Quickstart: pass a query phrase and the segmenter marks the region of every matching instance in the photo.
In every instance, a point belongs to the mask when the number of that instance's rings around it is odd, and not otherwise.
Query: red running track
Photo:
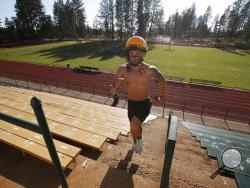
[[[169,81],[166,81],[167,86],[166,91],[166,100],[165,104],[166,108],[178,110],[185,110],[185,112],[189,112],[202,115],[223,118],[246,123],[250,123],[250,91],[234,89],[214,87]],[[0,76],[21,80],[27,80],[31,82],[43,83],[44,84],[67,88],[84,92],[98,94],[96,95],[109,96],[108,87],[115,77],[115,75],[110,73],[92,74],[75,73],[72,69],[42,65],[25,63],[21,62],[3,61],[0,60]],[[150,95],[151,97],[159,95],[159,89],[157,83],[151,82]],[[121,88],[119,92],[124,99],[126,96],[126,88]]]

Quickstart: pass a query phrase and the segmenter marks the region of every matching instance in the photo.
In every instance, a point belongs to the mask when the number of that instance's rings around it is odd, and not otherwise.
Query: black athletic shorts
[[[131,123],[132,118],[135,116],[142,122],[146,119],[150,112],[150,110],[152,106],[152,101],[149,99],[148,99],[141,101],[136,101],[128,99],[128,117]]]

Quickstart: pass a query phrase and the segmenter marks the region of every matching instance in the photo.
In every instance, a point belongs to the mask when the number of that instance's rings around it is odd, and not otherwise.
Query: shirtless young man
[[[111,86],[111,92],[112,94],[116,93],[120,85],[124,82],[127,89],[128,97],[128,117],[130,121],[130,131],[134,141],[133,149],[134,149],[136,153],[141,153],[143,150],[142,127],[141,128],[142,123],[146,118],[149,115],[152,104],[149,94],[150,83],[152,79],[159,81],[160,91],[160,95],[158,100],[164,100],[165,82],[165,78],[157,68],[151,65],[149,65],[143,62],[143,58],[148,50],[148,48],[145,40],[139,36],[135,36],[128,39],[125,48],[126,54],[126,58],[128,63],[119,67],[117,71],[117,77]]]

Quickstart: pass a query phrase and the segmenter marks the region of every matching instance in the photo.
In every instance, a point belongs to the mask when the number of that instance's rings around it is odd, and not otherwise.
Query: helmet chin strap
[[[129,65],[136,67],[140,65],[142,63],[135,63],[137,64],[131,63],[129,60]]]
[[[129,56],[127,59],[129,65],[133,65],[131,66],[136,67],[140,65],[143,61],[143,57],[142,56],[136,64],[135,64],[130,61]]]

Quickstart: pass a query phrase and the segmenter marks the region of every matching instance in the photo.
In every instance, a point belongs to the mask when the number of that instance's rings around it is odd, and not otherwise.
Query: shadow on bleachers
[[[39,188],[50,187],[59,187],[61,183],[55,170],[53,166],[30,155],[23,156],[22,152],[8,146],[0,143],[1,152],[0,159],[0,167],[1,165],[0,172],[1,180],[6,179],[9,181],[1,181],[4,182],[10,182],[6,185],[12,185],[12,187],[16,187],[18,185],[22,187],[35,187]],[[64,173],[66,177],[71,173],[71,169],[65,169]],[[46,182],[44,176],[46,173]]]

